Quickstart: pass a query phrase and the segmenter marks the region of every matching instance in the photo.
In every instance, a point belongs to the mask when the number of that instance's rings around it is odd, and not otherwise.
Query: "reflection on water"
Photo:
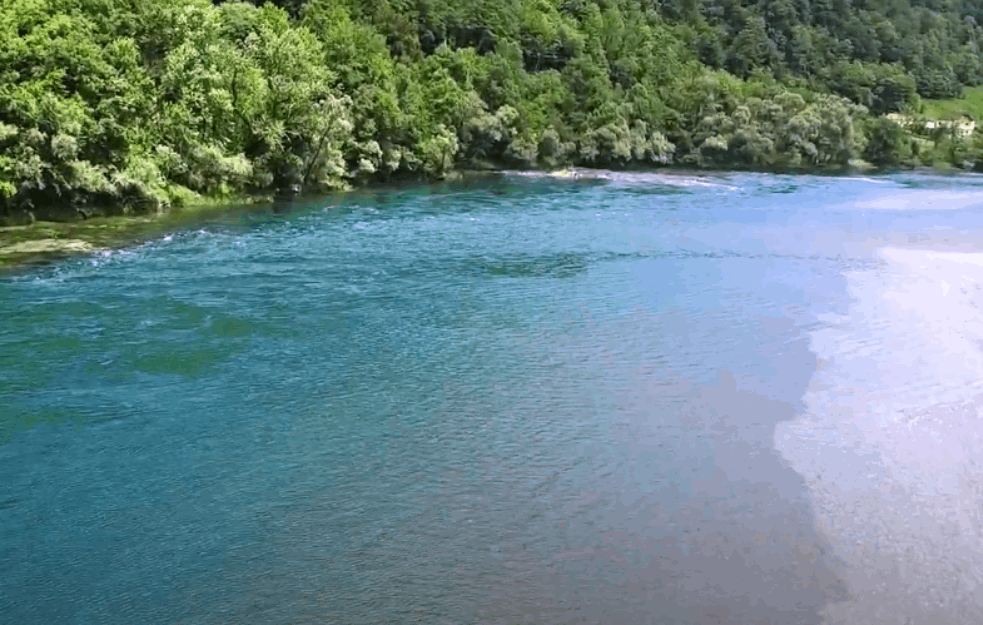
[[[823,364],[804,397],[808,410],[776,430],[775,443],[806,481],[821,512],[818,524],[845,560],[844,575],[858,600],[830,609],[830,616],[838,622],[978,622],[983,615],[978,589],[983,561],[980,545],[983,495],[979,474],[983,448],[977,410],[983,403],[983,326],[979,310],[983,280],[983,255],[887,247],[878,250],[876,266],[846,274],[853,300],[846,314],[833,316],[811,335],[811,348]]]
[[[977,423],[983,350],[978,291],[983,282],[978,177],[902,176],[876,179],[612,174],[596,180],[569,181],[517,176],[463,186],[365,191],[342,200],[294,206],[289,214],[243,213],[120,252],[84,257],[0,280],[0,473],[0,599],[10,622],[121,623],[902,623],[983,621],[980,599],[981,439]]]

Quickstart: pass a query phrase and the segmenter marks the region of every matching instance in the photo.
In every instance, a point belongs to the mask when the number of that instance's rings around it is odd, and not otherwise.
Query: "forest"
[[[923,165],[983,168],[983,136],[971,125],[930,121],[923,113],[936,100],[956,100],[982,83],[983,3],[975,0],[405,0],[283,0],[268,2],[185,0],[5,0],[0,5],[0,216],[50,218],[155,211],[196,202],[290,189],[311,193],[403,178],[435,179],[459,169],[658,168],[836,172],[860,162],[883,168]]]

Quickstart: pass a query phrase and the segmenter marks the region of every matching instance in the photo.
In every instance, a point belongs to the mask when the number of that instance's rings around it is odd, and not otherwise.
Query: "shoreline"
[[[31,224],[0,227],[0,275],[78,255],[120,248],[153,238],[168,231],[201,222],[207,219],[250,207],[265,207],[271,210],[274,201],[271,195],[244,196],[221,200],[205,198],[201,203],[151,214],[97,216],[84,220],[60,221],[37,221]],[[571,167],[554,170],[464,169],[452,171],[441,180],[411,179],[373,182],[334,192],[341,195],[376,189],[433,184],[467,185],[473,181],[511,177],[521,177],[576,181],[613,181],[626,176],[649,175],[666,177],[685,176],[711,177],[741,173],[784,175],[824,175],[828,176],[883,175],[901,172],[972,176],[975,172],[956,169],[942,170],[932,167],[900,167],[889,170],[876,169],[863,162],[837,172],[773,172],[751,169],[736,169],[720,170],[676,167],[619,170]],[[330,193],[305,197],[329,197]]]
[[[61,221],[37,221],[31,224],[0,227],[0,276],[19,270],[78,255],[121,248],[147,240],[171,230],[196,223],[208,218],[228,213],[237,209],[270,202],[268,198],[259,197],[241,197],[222,202],[205,200],[201,203],[150,214],[95,216],[85,220]]]

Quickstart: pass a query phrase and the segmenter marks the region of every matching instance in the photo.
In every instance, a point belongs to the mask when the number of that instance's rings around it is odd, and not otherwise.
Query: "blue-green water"
[[[853,623],[938,580],[937,564],[954,544],[929,541],[904,513],[872,521],[898,493],[924,503],[949,470],[913,443],[929,433],[880,439],[863,427],[905,388],[922,388],[924,406],[976,406],[974,338],[967,333],[952,374],[932,377],[956,353],[934,341],[940,330],[904,311],[950,296],[947,288],[889,308],[924,275],[904,255],[950,253],[952,267],[972,266],[983,247],[983,178],[911,175],[866,179],[740,175],[627,175],[587,182],[516,176],[468,185],[378,190],[295,207],[285,216],[261,209],[240,212],[127,249],[74,258],[0,277],[0,621],[7,623]],[[979,600],[966,593],[908,611],[934,617],[977,615]],[[973,539],[982,495],[967,485],[968,519],[959,535]],[[907,569],[858,558],[857,553],[913,554]],[[962,547],[963,575],[977,575],[979,548]],[[878,594],[863,587],[870,571],[895,580]],[[969,285],[976,278],[953,269],[942,284]],[[966,446],[956,474],[983,454]],[[961,328],[977,319],[965,300]],[[955,520],[955,507],[934,514]]]

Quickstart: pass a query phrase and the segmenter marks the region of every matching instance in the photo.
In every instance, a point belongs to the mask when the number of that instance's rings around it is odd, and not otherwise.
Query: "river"
[[[89,254],[0,275],[0,620],[6,623],[334,623],[533,624],[983,623],[983,429],[978,414],[983,397],[983,177],[912,174],[866,178],[756,175],[612,174],[590,181],[516,175],[473,183],[369,190],[296,206],[282,216],[253,206],[122,249]]]

